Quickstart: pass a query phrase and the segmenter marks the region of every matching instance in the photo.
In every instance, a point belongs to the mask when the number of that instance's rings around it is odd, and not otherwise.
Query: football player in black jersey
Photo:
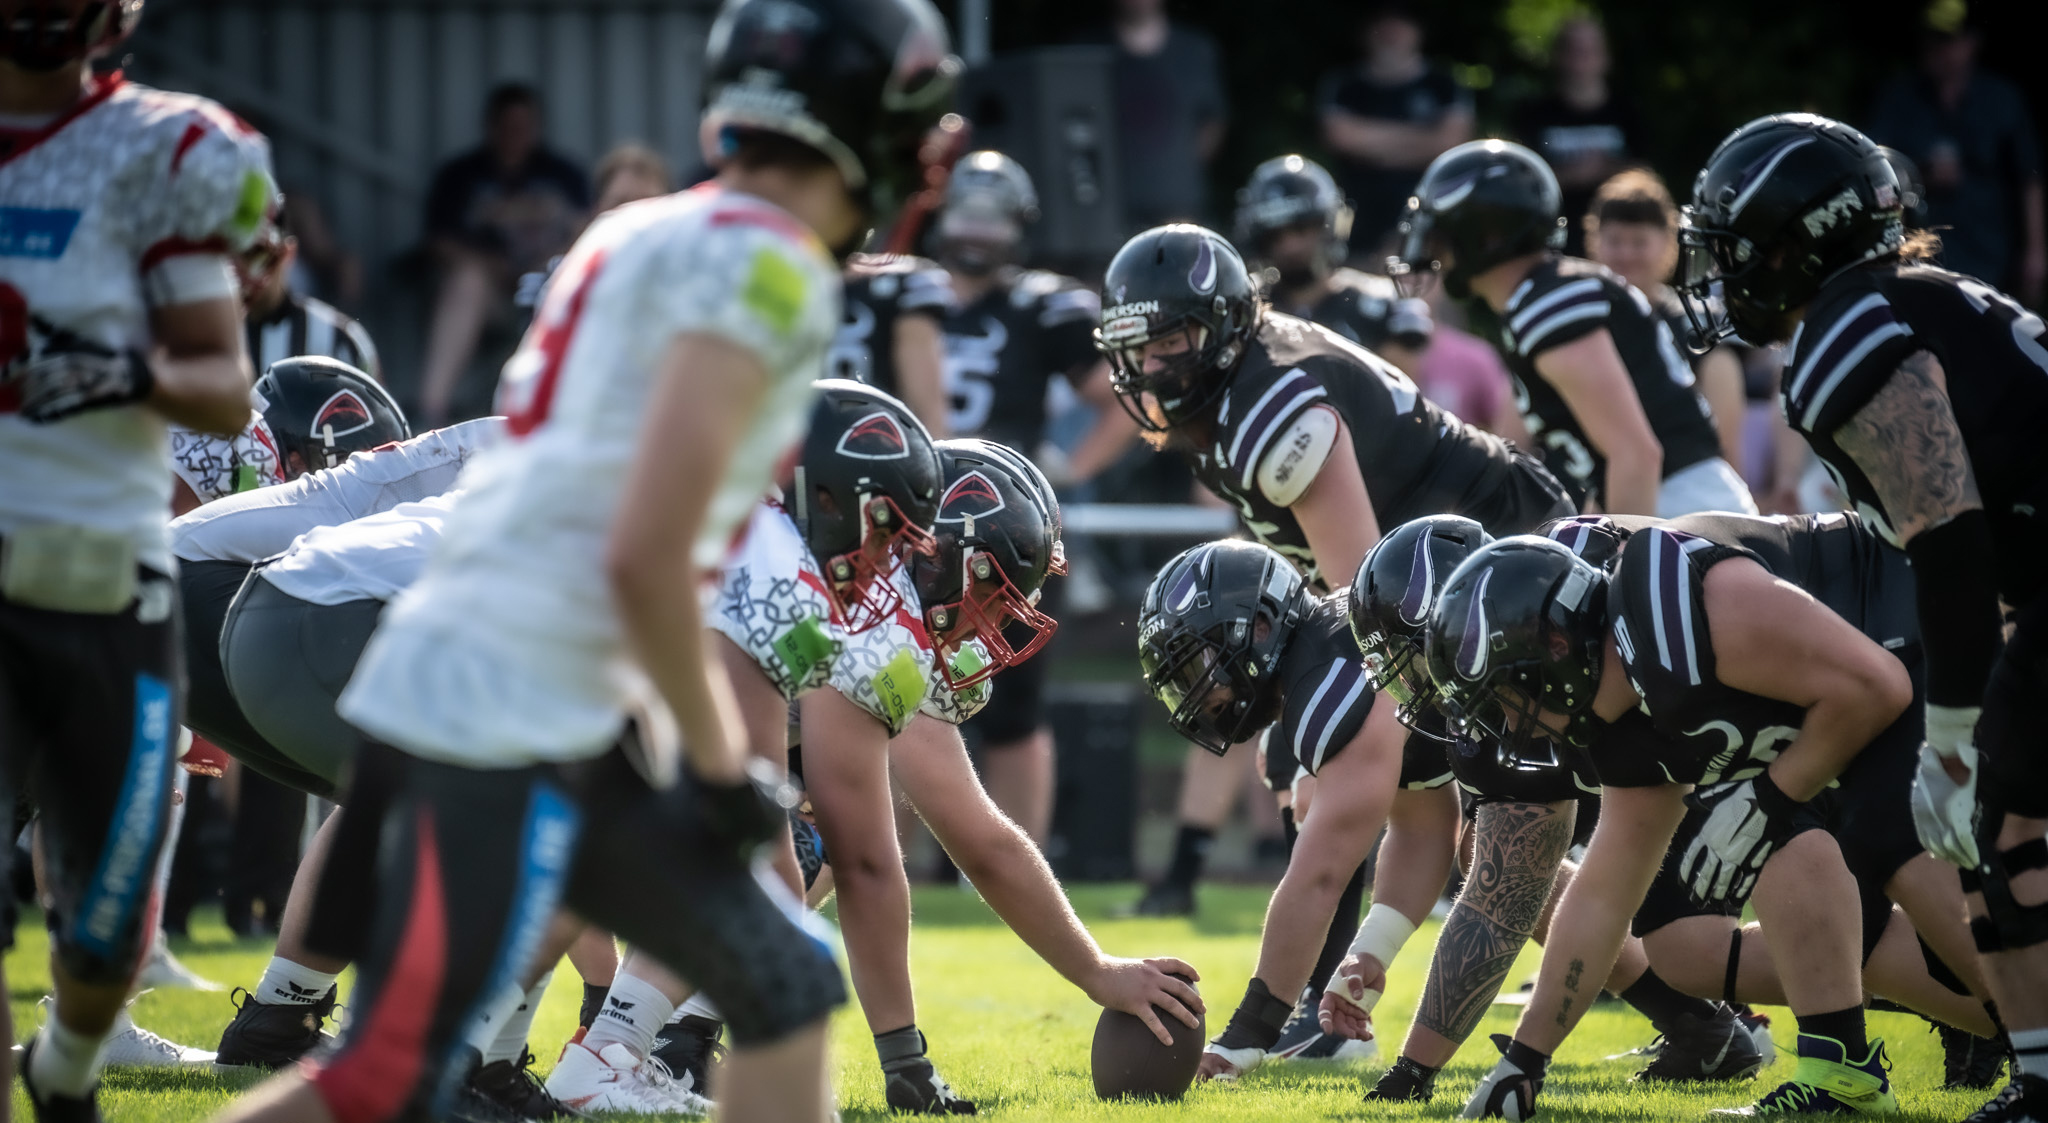
[[[1580,871],[1556,912],[1537,991],[1505,1058],[1475,1091],[1467,1113],[1528,1116],[1548,1058],[1584,1011],[1583,971],[1609,964],[1685,814],[1689,784],[1701,815],[1690,843],[1672,854],[1690,893],[1703,902],[1752,900],[1799,1026],[1800,1071],[1756,1105],[1765,1112],[1895,1110],[1881,1044],[1864,1040],[1860,962],[1872,953],[1884,924],[1857,885],[1881,885],[1905,904],[1919,931],[1962,974],[1974,973],[1954,910],[1956,891],[1898,830],[1921,729],[1913,678],[1918,632],[1902,603],[1911,575],[1859,521],[1842,515],[1783,521],[1708,514],[1647,527],[1628,536],[1618,561],[1604,572],[1548,538],[1518,537],[1482,549],[1452,574],[1426,625],[1427,661],[1441,701],[1468,727],[1499,739],[1511,755],[1542,739],[1581,750],[1602,785],[1603,817]]]
[[[1368,946],[1382,972],[1436,902],[1448,872],[1457,810],[1442,742],[1423,737],[1407,738],[1389,705],[1375,705],[1339,594],[1314,595],[1292,563],[1269,547],[1234,539],[1193,547],[1165,565],[1145,596],[1139,619],[1140,660],[1147,686],[1168,708],[1174,731],[1216,754],[1261,737],[1275,790],[1287,788],[1299,769],[1318,778],[1318,794],[1304,817],[1286,872],[1269,905],[1257,969],[1236,1012],[1203,1057],[1198,1078],[1233,1080],[1272,1057],[1296,1058],[1325,1037],[1314,1031],[1320,995],[1310,982],[1327,976],[1345,950],[1323,941],[1347,887],[1385,824],[1371,913],[1353,950]],[[1289,1035],[1296,1048],[1279,1047],[1292,1019],[1304,1019],[1310,1033]],[[1341,1059],[1370,1052],[1334,1051],[1317,1059]],[[1327,1044],[1341,1049],[1349,1039],[1331,1035]]]
[[[872,384],[903,401],[936,438],[948,433],[941,323],[954,301],[949,274],[934,262],[914,256],[889,254],[854,254],[843,272],[843,321],[833,341],[827,362],[828,375]]]
[[[1411,375],[1434,327],[1426,301],[1402,297],[1390,279],[1345,267],[1353,213],[1326,169],[1296,154],[1262,162],[1239,193],[1235,230],[1236,244],[1245,250],[1264,294],[1277,310],[1322,324],[1375,351]]]
[[[1609,512],[1671,516],[1705,510],[1756,511],[1745,486],[1720,454],[1718,436],[1677,342],[1643,295],[1604,267],[1557,253],[1564,234],[1558,183],[1544,160],[1517,144],[1487,139],[1454,147],[1432,163],[1409,202],[1400,256],[1388,262],[1396,279],[1440,277],[1451,297],[1481,300],[1500,322],[1499,348],[1514,378],[1518,407],[1550,470],[1572,490],[1575,502]]]
[[[1100,303],[1095,293],[1071,278],[1020,266],[1026,252],[1026,230],[1038,215],[1037,195],[1027,172],[1009,156],[986,150],[966,154],[953,168],[935,231],[935,251],[958,299],[943,323],[948,410],[946,430],[956,437],[986,437],[1037,458],[1044,442],[1048,383],[1061,376],[1098,412],[1098,421],[1054,476],[1061,480],[1086,480],[1118,458],[1131,444],[1132,428],[1113,404],[1108,377],[1091,343]],[[979,740],[988,789],[999,805],[1042,845],[1050,828],[1054,764],[1052,740],[1043,701],[1046,661],[1034,661],[1015,668],[985,710],[968,724]],[[1061,582],[1047,585],[1048,610],[1056,614]]]
[[[1726,138],[1699,174],[1682,231],[1684,290],[1708,338],[1737,333],[1752,343],[1791,341],[1781,394],[1786,417],[1814,448],[1845,496],[1882,536],[1912,558],[1927,667],[1926,743],[1914,792],[1914,825],[1931,851],[1963,868],[1976,941],[2013,1043],[2017,1071],[2010,1085],[1972,1118],[1983,1123],[2048,1117],[2048,730],[2039,705],[2048,677],[2048,597],[2043,596],[2048,494],[2048,332],[2040,318],[1986,283],[1925,264],[1932,239],[1904,237],[1897,174],[1868,138],[1839,122],[1803,113],[1754,120]],[[1727,319],[1708,311],[1704,298],[1718,286]],[[2001,601],[2016,613],[2001,652]]]

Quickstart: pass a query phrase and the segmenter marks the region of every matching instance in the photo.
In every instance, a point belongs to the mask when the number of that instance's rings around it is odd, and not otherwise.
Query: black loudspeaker
[[[1040,199],[1041,218],[1030,234],[1035,257],[1066,263],[1087,262],[1098,265],[1113,255],[1125,239],[1111,47],[1082,45],[1041,48],[1002,55],[965,76],[956,103],[973,128],[972,146],[999,150],[1020,162],[1032,177]]]
[[[1128,880],[1135,877],[1135,839],[1138,802],[1137,697],[1134,687],[1118,684],[1053,683],[1048,686],[1048,708],[1056,747],[1057,775],[1052,826],[1045,853],[1057,876],[1070,881]]]

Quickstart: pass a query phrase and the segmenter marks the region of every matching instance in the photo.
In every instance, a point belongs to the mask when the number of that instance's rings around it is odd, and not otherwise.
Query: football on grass
[[[1156,1004],[1153,1009],[1174,1041],[1171,1046],[1163,1046],[1141,1019],[1119,1010],[1105,1009],[1100,1017],[1093,1040],[1091,1063],[1095,1093],[1102,1099],[1133,1098],[1159,1100],[1179,1100],[1192,1084],[1206,1041],[1206,1025],[1193,1029]]]

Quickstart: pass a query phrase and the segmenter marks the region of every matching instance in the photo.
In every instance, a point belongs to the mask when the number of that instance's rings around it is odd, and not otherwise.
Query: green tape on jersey
[[[901,729],[908,717],[921,703],[928,686],[918,661],[908,649],[901,649],[871,680],[879,703],[892,729]]]
[[[276,193],[276,189],[270,177],[259,169],[252,168],[245,173],[234,210],[229,220],[229,232],[236,245],[241,245],[254,236],[266,214]]]
[[[804,683],[818,664],[832,656],[834,643],[816,616],[807,616],[774,640],[772,647],[793,680]]]
[[[795,327],[804,305],[807,292],[807,283],[800,269],[783,256],[765,247],[756,251],[749,276],[742,293],[743,303],[779,334],[789,334]]]

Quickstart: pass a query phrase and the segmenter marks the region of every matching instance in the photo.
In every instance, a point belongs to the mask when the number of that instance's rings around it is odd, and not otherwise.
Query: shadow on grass
[[[1197,915],[1184,921],[1202,936],[1221,937],[1258,934],[1271,890],[1269,886],[1210,884],[1199,888]],[[970,886],[955,887],[919,886],[913,889],[914,920],[919,928],[999,927],[1004,923]],[[1090,926],[1111,922],[1158,924],[1178,921],[1119,916],[1119,911],[1129,906],[1143,891],[1137,883],[1066,884],[1067,895],[1081,921]],[[828,905],[826,913],[836,921],[836,910]]]

